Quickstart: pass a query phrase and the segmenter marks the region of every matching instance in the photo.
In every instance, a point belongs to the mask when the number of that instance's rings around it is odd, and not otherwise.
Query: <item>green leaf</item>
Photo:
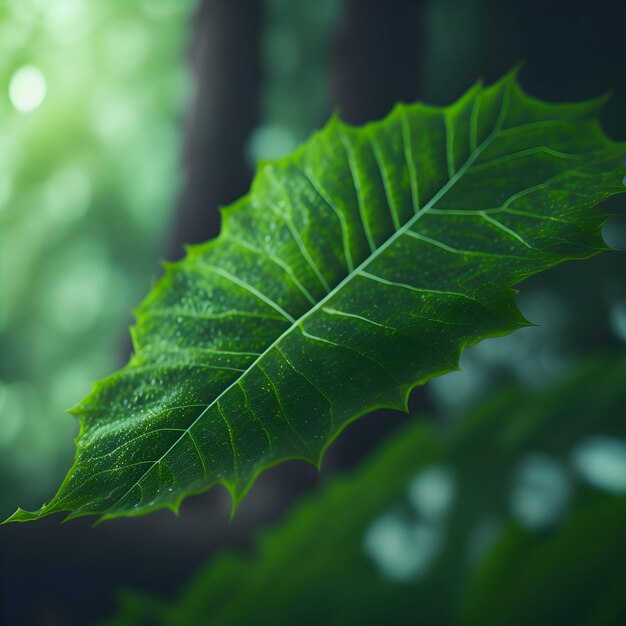
[[[19,510],[10,520],[29,520],[61,510],[71,517],[99,513],[104,518],[141,514],[164,506],[176,510],[184,497],[221,483],[237,503],[263,469],[293,457],[319,464],[326,448],[353,419],[379,406],[405,410],[410,389],[456,367],[462,349],[484,338],[505,334],[527,324],[515,303],[513,284],[565,260],[587,258],[604,248],[600,229],[605,217],[593,208],[599,201],[622,190],[624,144],[613,143],[603,135],[595,115],[603,101],[553,105],[525,96],[512,73],[492,87],[475,86],[450,108],[399,105],[385,120],[354,129],[335,119],[290,157],[261,165],[249,194],[224,211],[222,233],[213,241],[191,248],[183,262],[167,266],[165,275],[137,311],[137,325],[132,331],[136,352],[125,369],[99,383],[74,412],[81,420],[75,463],[54,499],[34,514]]]
[[[519,387],[502,390],[458,421],[444,426],[429,420],[414,421],[388,439],[360,468],[336,478],[293,510],[287,520],[264,533],[252,554],[223,551],[212,558],[183,586],[177,600],[157,602],[149,596],[127,591],[116,617],[106,624],[179,626],[198,623],[225,626],[253,623],[260,626],[339,624],[429,624],[463,626],[624,624],[626,601],[623,556],[626,545],[626,492],[619,495],[587,485],[571,465],[572,452],[600,434],[606,439],[625,442],[626,357],[606,356],[591,360],[547,389],[531,392]],[[511,508],[520,468],[538,455],[550,461],[569,481],[569,501],[545,527],[525,526]],[[443,471],[452,485],[448,509],[431,516],[410,495],[416,482],[433,475],[433,467]],[[404,554],[396,549],[404,544],[409,561],[422,559],[402,529],[430,531],[436,549],[422,569],[404,576],[391,575],[394,560],[403,568]],[[385,535],[389,555],[366,548],[365,538],[381,520],[395,519]],[[551,468],[533,486],[531,505],[552,508]],[[433,480],[422,499],[440,502],[441,480]],[[608,476],[620,465],[610,456],[602,459]]]

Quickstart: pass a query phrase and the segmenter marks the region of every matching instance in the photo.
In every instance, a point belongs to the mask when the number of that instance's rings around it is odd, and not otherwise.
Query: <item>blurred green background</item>
[[[93,381],[107,374],[122,359],[125,328],[130,321],[130,312],[147,290],[158,269],[165,231],[180,182],[181,119],[193,88],[183,55],[192,1],[163,2],[82,2],[78,0],[1,0],[0,9],[0,329],[0,467],[3,488],[0,493],[0,515],[5,516],[15,505],[15,494],[32,504],[49,495],[73,456],[72,439],[78,430],[75,421],[63,412],[89,390]]]
[[[614,91],[602,122],[612,138],[626,139],[626,66],[622,60],[626,5],[620,0],[599,0],[593,3],[558,0],[315,0],[0,0],[0,516],[7,517],[17,506],[36,507],[51,496],[72,460],[77,423],[63,411],[81,399],[95,380],[108,374],[128,358],[131,313],[160,272],[159,259],[180,257],[183,243],[205,240],[219,228],[218,208],[245,192],[256,160],[285,155],[336,111],[353,124],[383,116],[398,99],[448,104],[479,77],[492,82],[520,59],[527,60],[520,79],[529,93],[550,100],[579,99]],[[158,514],[142,520],[122,520],[92,530],[86,521],[59,528],[57,520],[0,531],[0,614],[10,623],[28,607],[33,623],[83,624],[112,611],[115,588],[122,583],[171,594],[200,563],[222,545],[248,545],[253,531],[282,514],[302,490],[316,488],[320,478],[308,469],[290,464],[268,473],[248,497],[231,527],[226,524],[227,506],[218,492],[188,502],[179,521]],[[462,357],[463,372],[444,376],[415,393],[411,405],[449,424],[504,384],[514,382],[527,392],[554,383],[591,352],[623,352],[626,340],[626,255],[614,253],[561,267],[526,282],[519,301],[526,316],[541,325],[480,344]],[[324,479],[364,458],[404,418],[388,413],[362,419],[329,452]],[[619,216],[606,225],[606,240],[618,249],[626,249],[626,217],[623,198],[605,207]]]

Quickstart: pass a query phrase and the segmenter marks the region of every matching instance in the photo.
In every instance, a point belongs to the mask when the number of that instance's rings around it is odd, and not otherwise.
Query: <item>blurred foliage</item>
[[[180,122],[191,89],[183,57],[193,0],[144,0],[136,2],[65,0],[0,0],[0,345],[0,473],[2,477],[0,515],[13,509],[16,490],[33,503],[48,493],[73,454],[71,435],[77,431],[75,419],[63,413],[89,389],[92,381],[108,372],[125,356],[124,327],[130,320],[129,312],[148,289],[150,278],[158,273],[161,240],[169,218],[169,210],[179,184]]]
[[[608,356],[591,361],[548,390],[530,393],[516,386],[503,391],[451,427],[414,422],[387,442],[376,456],[351,475],[328,483],[325,489],[297,508],[285,524],[262,535],[254,557],[224,552],[197,573],[174,603],[131,592],[123,594],[119,616],[107,623],[111,626],[214,624],[361,624],[404,623],[488,625],[539,624],[620,624],[626,617],[623,559],[626,542],[626,426],[619,411],[626,401],[626,359]]]

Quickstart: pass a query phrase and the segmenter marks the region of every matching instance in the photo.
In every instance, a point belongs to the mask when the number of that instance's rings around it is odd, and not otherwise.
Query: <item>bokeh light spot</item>
[[[375,520],[366,531],[363,544],[364,550],[377,564],[383,576],[389,579],[399,582],[406,582],[420,577],[427,573],[442,543],[442,532],[439,526],[420,523],[414,523],[397,513],[388,513]]]
[[[591,484],[603,490],[613,493],[626,493],[626,441],[606,436],[596,436],[587,438],[572,452],[572,463],[580,475]]]
[[[608,246],[622,250],[626,250],[626,219],[620,216],[621,217],[615,217],[605,222],[602,227],[602,236],[605,242]]]
[[[561,519],[566,511],[571,495],[571,480],[565,469],[557,462],[542,454],[534,453],[525,457],[520,463],[511,495],[510,505],[513,516],[524,526],[530,530],[539,531],[554,525]]]
[[[55,0],[51,2],[47,0],[37,0],[38,9],[44,17],[46,29],[55,40],[62,44],[73,44],[78,42],[88,34],[92,25],[92,18],[88,0]]]
[[[297,141],[289,129],[284,126],[277,124],[263,124],[256,128],[249,138],[246,150],[249,162],[253,165],[262,160],[280,158],[285,156],[291,152],[297,145]]]
[[[29,112],[38,108],[43,102],[47,93],[47,83],[44,75],[36,66],[28,65],[20,68],[14,73],[10,81],[9,88],[9,95],[11,102],[16,109],[21,112]]]
[[[626,341],[626,301],[619,301],[612,305],[610,311],[610,319],[612,330],[619,339]]]
[[[487,368],[482,366],[472,353],[468,351],[461,355],[460,367],[462,371],[453,371],[443,376],[433,379],[430,383],[430,390],[439,411],[447,417],[452,417],[457,415],[463,410],[477,402],[489,386],[490,382]]]
[[[455,488],[453,476],[447,468],[440,466],[432,466],[424,469],[413,479],[409,486],[408,498],[417,513],[427,520],[439,520],[448,513],[453,503],[455,495]]]

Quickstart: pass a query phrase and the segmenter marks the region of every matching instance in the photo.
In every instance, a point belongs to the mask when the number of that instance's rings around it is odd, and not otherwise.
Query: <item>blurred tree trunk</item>
[[[412,102],[418,98],[421,61],[425,48],[427,0],[343,0],[343,19],[333,51],[331,86],[333,102],[338,108],[342,119],[352,124],[360,124],[384,117],[397,101]]]
[[[219,232],[219,218],[218,207],[232,202],[247,191],[252,174],[246,162],[244,151],[247,138],[258,122],[260,86],[261,82],[260,49],[263,21],[262,0],[202,0],[194,20],[191,49],[191,61],[196,92],[188,115],[183,158],[186,177],[169,235],[167,254],[170,259],[177,259],[183,254],[182,244],[203,242]]]

